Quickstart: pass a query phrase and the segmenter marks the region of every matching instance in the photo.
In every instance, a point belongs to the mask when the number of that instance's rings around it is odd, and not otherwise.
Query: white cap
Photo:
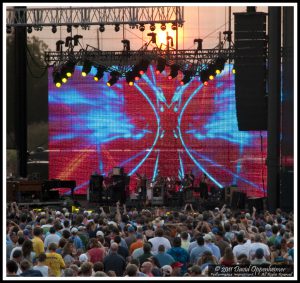
[[[96,236],[103,236],[104,238],[104,233],[101,231],[97,231]]]
[[[71,233],[77,233],[78,231],[79,230],[75,227],[74,227],[71,229]]]
[[[41,213],[41,215],[45,215],[46,214],[43,210]]]
[[[207,234],[205,234],[203,238],[205,241],[211,241],[212,239],[211,235]]]
[[[79,256],[79,261],[82,262],[88,262],[88,258],[86,254],[84,253]]]
[[[170,276],[173,270],[171,266],[169,265],[165,265],[160,269],[162,269],[163,275],[169,275]]]
[[[61,212],[60,211],[56,211],[56,215],[61,215]]]

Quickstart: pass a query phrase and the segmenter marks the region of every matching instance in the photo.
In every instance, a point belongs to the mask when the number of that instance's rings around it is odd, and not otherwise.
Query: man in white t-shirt
[[[152,244],[152,248],[151,250],[154,255],[157,255],[158,253],[158,248],[161,244],[162,245],[165,247],[165,250],[169,250],[171,247],[170,241],[167,238],[163,237],[164,232],[163,231],[161,228],[159,228],[156,230],[155,237],[148,240]]]
[[[245,254],[246,255],[248,259],[250,259],[249,256],[251,242],[250,239],[246,240],[244,238],[244,234],[240,232],[239,232],[237,236],[237,239],[238,243],[233,249],[233,253],[236,258],[238,258],[241,254]]]

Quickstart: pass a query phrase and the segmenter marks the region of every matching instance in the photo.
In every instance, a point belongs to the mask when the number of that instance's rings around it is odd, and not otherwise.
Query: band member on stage
[[[192,188],[192,184],[191,179],[189,175],[190,174],[185,174],[183,181],[182,179],[183,191],[185,191]]]
[[[146,174],[143,174],[141,175],[137,173],[135,174],[138,176],[137,183],[137,190],[139,197],[140,201],[141,199],[144,205],[146,203],[147,191],[147,179]]]
[[[206,173],[205,175],[204,173],[200,182],[200,194],[201,198],[206,199],[208,199],[208,181]]]

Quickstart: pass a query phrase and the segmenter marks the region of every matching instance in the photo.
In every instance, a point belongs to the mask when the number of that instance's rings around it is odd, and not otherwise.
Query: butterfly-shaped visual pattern
[[[49,76],[49,120],[50,178],[73,179],[77,182],[76,193],[85,194],[90,176],[95,171],[105,175],[116,166],[122,166],[127,174],[133,177],[135,173],[143,173],[154,180],[158,173],[164,176],[175,176],[181,180],[186,172],[192,170],[196,176],[206,174],[214,186],[223,187],[236,184],[252,195],[263,195],[266,179],[266,169],[263,161],[266,155],[266,132],[239,132],[237,125],[234,89],[234,79],[231,71],[232,65],[226,65],[225,70],[205,87],[197,76],[187,84],[181,86],[178,79],[168,80],[168,69],[159,75],[155,74],[155,66],[151,65],[141,79],[131,87],[127,85],[125,79],[121,79],[110,88],[104,83],[109,80],[107,72],[101,81],[95,83],[92,79],[97,70],[93,68],[87,78],[82,78],[80,74],[81,67],[77,67],[73,77],[59,89],[55,88]],[[131,187],[134,188],[134,178],[131,178]],[[61,192],[68,193],[68,189]]]

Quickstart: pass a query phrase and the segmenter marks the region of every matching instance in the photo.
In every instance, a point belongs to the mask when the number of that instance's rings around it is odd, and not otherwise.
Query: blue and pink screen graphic
[[[136,174],[146,174],[148,179],[153,180],[159,175],[182,179],[185,173],[194,172],[196,185],[205,172],[211,186],[223,188],[234,184],[246,192],[248,196],[265,196],[267,171],[265,163],[267,144],[267,133],[256,131],[238,131],[235,98],[234,76],[231,71],[233,65],[227,64],[223,72],[205,86],[201,82],[198,76],[182,87],[179,78],[168,80],[168,67],[160,74],[155,74],[155,65],[150,65],[146,74],[133,86],[129,86],[123,77],[110,88],[106,84],[110,77],[109,73],[104,73],[104,77],[96,83],[92,78],[96,73],[94,66],[86,78],[81,76],[81,67],[77,66],[74,75],[60,88],[56,88],[52,80],[52,70],[49,71],[49,178],[65,180],[75,180],[77,185],[75,194],[86,194],[89,184],[90,175],[96,172],[107,176],[114,167],[124,167],[124,171],[130,176],[130,189],[134,191],[136,184]],[[60,189],[61,193],[69,195],[70,189]]]

